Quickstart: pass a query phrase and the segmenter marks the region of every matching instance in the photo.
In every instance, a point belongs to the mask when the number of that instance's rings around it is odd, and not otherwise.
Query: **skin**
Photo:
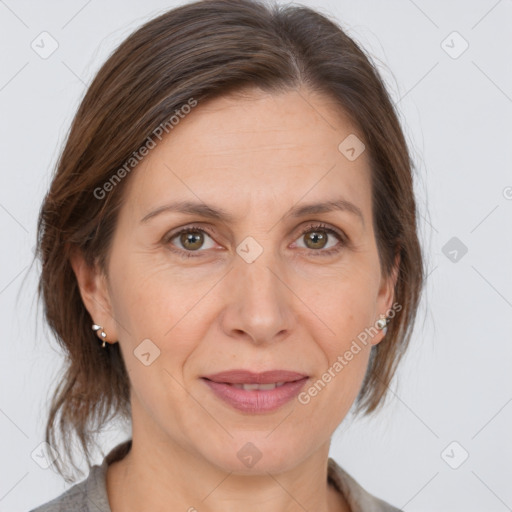
[[[350,162],[337,148],[348,135],[359,132],[330,99],[302,89],[276,94],[253,90],[200,103],[130,174],[105,273],[86,266],[78,254],[72,263],[84,302],[94,322],[103,326],[109,342],[119,341],[131,382],[133,445],[127,457],[108,466],[107,489],[112,512],[186,510],[231,512],[236,510],[282,512],[313,510],[320,512],[350,511],[344,497],[327,483],[327,462],[331,437],[348,412],[359,391],[367,367],[371,346],[381,342],[385,334],[380,330],[307,406],[293,400],[274,412],[256,415],[237,411],[216,397],[199,377],[219,371],[241,368],[257,372],[269,369],[291,369],[311,376],[306,389],[348,350],[354,339],[392,307],[396,272],[387,278],[381,274],[373,227],[369,163],[366,152]],[[226,210],[236,218],[228,222],[175,212],[160,213],[144,223],[140,219],[157,208],[177,199],[203,202]],[[291,218],[282,217],[292,206],[342,197],[361,209],[364,221],[346,210]],[[179,237],[164,237],[190,225],[211,229],[201,241],[182,246]],[[250,264],[237,254],[236,247],[250,235],[264,248],[262,254]],[[147,367],[132,353],[143,339],[151,339],[161,354]],[[236,454],[248,441],[254,444],[263,456],[251,469],[245,466]],[[321,230],[301,231],[319,222],[348,236],[349,244]],[[180,252],[194,252],[198,257],[183,258],[169,249],[170,245]],[[313,242],[312,231],[328,236],[327,242]],[[320,253],[339,246],[340,251],[326,256]]]

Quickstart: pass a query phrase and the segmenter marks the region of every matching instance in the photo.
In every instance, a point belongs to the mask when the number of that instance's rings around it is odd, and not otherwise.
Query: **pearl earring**
[[[386,316],[387,315],[381,314],[379,318],[376,322],[376,326],[383,331],[385,335],[387,331],[387,326],[388,320]]]
[[[105,332],[102,327],[96,324],[93,324],[92,326],[92,330],[96,332],[100,330],[102,331],[99,334],[102,340],[103,340],[102,347],[103,348],[105,348],[106,338],[107,336]]]

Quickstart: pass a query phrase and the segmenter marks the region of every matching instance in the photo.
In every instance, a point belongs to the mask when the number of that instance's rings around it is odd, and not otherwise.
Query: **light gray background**
[[[512,329],[512,178],[511,137],[512,91],[512,2],[508,0],[456,1],[426,0],[362,1],[311,0],[302,2],[338,19],[347,32],[372,54],[400,111],[401,119],[417,165],[417,196],[429,275],[426,290],[410,350],[392,386],[391,399],[383,412],[372,420],[356,420],[349,415],[333,437],[331,455],[369,491],[407,511],[512,511],[512,387],[511,383]],[[25,511],[60,494],[67,486],[49,469],[42,469],[30,456],[43,439],[48,392],[60,370],[61,358],[36,316],[35,291],[37,272],[27,273],[34,245],[37,212],[76,107],[92,77],[110,53],[134,28],[179,2],[99,0],[45,1],[0,0],[0,126],[1,156],[0,223],[2,238],[0,257],[0,319],[2,330],[0,408],[1,449],[0,511]],[[30,46],[47,30],[60,46],[47,60],[40,57]],[[100,439],[105,452],[127,435],[114,428]],[[449,252],[452,236],[467,247],[467,254]],[[470,455],[458,469],[451,468],[461,462],[464,449]],[[465,42],[470,46],[457,57]]]

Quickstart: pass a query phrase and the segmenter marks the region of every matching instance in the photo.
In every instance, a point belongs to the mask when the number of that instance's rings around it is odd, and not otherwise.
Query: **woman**
[[[330,438],[354,404],[357,413],[370,414],[382,407],[389,383],[408,344],[425,275],[417,230],[410,156],[394,109],[377,71],[359,47],[335,24],[307,7],[270,6],[247,0],[212,0],[186,4],[147,23],[124,41],[98,72],[77,113],[39,218],[40,289],[47,319],[68,356],[69,365],[51,405],[45,438],[52,448],[62,444],[55,466],[65,478],[73,434],[78,437],[91,470],[87,478],[36,511],[79,510],[114,512],[173,510],[203,511],[232,510],[391,511],[400,510],[370,494],[329,456]],[[89,456],[95,433],[113,417],[130,421],[132,437],[112,449],[101,465],[91,466]]]

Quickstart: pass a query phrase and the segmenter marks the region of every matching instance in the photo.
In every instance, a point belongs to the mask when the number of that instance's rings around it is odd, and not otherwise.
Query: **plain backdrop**
[[[406,511],[467,512],[500,512],[512,509],[512,362],[512,127],[512,4],[511,0],[451,1],[402,0],[382,1],[307,0],[302,2],[338,20],[344,29],[372,55],[396,105],[415,161],[416,194],[420,213],[420,233],[427,260],[428,278],[411,346],[394,381],[386,407],[377,417],[361,420],[349,415],[333,436],[331,455],[369,491]],[[34,246],[37,213],[69,125],[87,85],[113,49],[135,28],[179,2],[156,0],[95,0],[47,1],[0,0],[0,142],[1,146],[0,217],[1,238],[0,265],[1,384],[0,393],[0,512],[24,512],[62,493],[68,486],[50,469],[43,469],[31,456],[43,440],[48,394],[61,370],[62,357],[42,325],[35,298],[38,266],[29,271]],[[114,426],[99,439],[104,453],[96,453],[96,462],[128,433]],[[44,36],[48,52],[58,45],[50,56],[32,49]]]

